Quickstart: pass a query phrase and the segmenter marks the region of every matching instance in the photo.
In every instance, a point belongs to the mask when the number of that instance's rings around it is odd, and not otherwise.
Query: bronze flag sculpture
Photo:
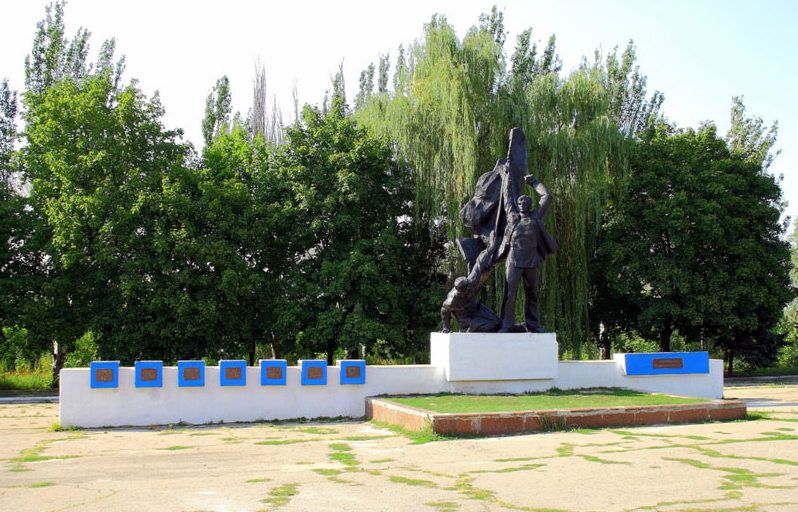
[[[546,258],[558,250],[558,244],[545,228],[543,222],[553,198],[547,188],[532,175],[526,175],[528,160],[526,137],[520,128],[513,128],[510,132],[507,158],[498,160],[493,170],[482,175],[478,180],[473,198],[459,211],[464,225],[474,236],[457,239],[457,245],[467,264],[468,276],[457,278],[441,309],[443,332],[450,332],[450,317],[455,317],[462,332],[528,331],[542,332],[539,316],[538,268]],[[500,318],[483,304],[476,301],[475,297],[496,264],[507,259],[505,293]],[[525,323],[514,326],[516,290],[521,279],[524,283],[525,297]],[[523,194],[525,184],[529,184],[540,196],[539,206],[530,212],[531,198]]]

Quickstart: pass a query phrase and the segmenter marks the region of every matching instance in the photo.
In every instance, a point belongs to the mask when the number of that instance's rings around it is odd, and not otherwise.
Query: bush
[[[794,340],[783,346],[778,357],[778,366],[783,367],[798,367],[798,340]]]
[[[91,361],[97,360],[98,347],[96,334],[92,331],[88,331],[75,341],[74,349],[66,355],[65,363],[65,367],[87,367]]]

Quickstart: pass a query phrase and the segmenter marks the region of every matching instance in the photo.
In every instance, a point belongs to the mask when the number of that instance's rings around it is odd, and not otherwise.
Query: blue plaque
[[[327,364],[325,360],[301,360],[301,385],[327,385]]]
[[[220,386],[246,386],[246,374],[247,368],[245,360],[223,360],[219,362],[220,382]]]
[[[135,387],[139,388],[162,387],[163,381],[163,361],[135,361]]]
[[[365,384],[366,372],[365,360],[339,360],[340,372],[340,385]]]
[[[205,383],[205,362],[200,360],[195,361],[178,361],[178,387],[204,387]]]
[[[708,352],[663,352],[661,353],[634,353],[624,354],[626,371],[626,375],[657,375],[680,374],[709,374],[709,357]]]
[[[261,385],[266,386],[286,386],[287,365],[287,361],[280,359],[260,359],[261,379]]]
[[[119,361],[94,361],[90,363],[90,386],[92,389],[113,388],[118,388],[119,368]]]

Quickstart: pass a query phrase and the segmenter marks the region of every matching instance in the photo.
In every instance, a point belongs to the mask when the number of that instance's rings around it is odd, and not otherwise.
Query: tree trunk
[[[276,347],[279,340],[277,338],[272,331],[271,336],[270,347],[271,355],[272,359],[277,359],[277,356],[278,352]]]
[[[60,379],[60,372],[64,365],[65,353],[59,346],[58,341],[53,341],[52,346],[52,382],[51,387],[55,389],[59,387]]]
[[[660,337],[659,342],[661,352],[670,352],[671,350],[670,341],[673,329],[669,324],[660,332]]]
[[[726,351],[727,366],[726,375],[728,377],[733,377],[733,373],[734,351],[730,349]]]
[[[255,366],[255,362],[256,352],[257,346],[255,341],[253,340],[249,348],[248,357],[248,365],[251,366]]]
[[[608,360],[612,356],[610,355],[611,349],[611,342],[610,338],[605,331],[602,323],[599,328],[599,341],[600,359]]]
[[[328,366],[332,366],[334,363],[333,359],[335,350],[335,343],[331,341],[328,344],[327,353],[326,351],[327,358],[327,362]]]

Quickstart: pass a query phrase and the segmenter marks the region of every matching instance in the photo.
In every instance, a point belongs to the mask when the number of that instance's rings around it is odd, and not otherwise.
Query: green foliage
[[[148,101],[133,85],[117,91],[108,74],[77,80],[66,79],[49,87],[44,93],[28,101],[25,150],[21,158],[25,174],[31,185],[29,204],[37,218],[31,245],[42,257],[35,299],[26,306],[31,331],[43,344],[53,339],[68,345],[92,328],[101,338],[100,355],[115,355],[124,359],[155,352],[151,347],[159,344],[155,330],[171,319],[161,317],[144,302],[154,294],[159,294],[158,278],[174,270],[163,252],[169,245],[171,206],[162,201],[163,193],[187,178],[182,166],[186,148],[175,141],[178,132],[166,131],[159,121],[164,112],[156,97]]]
[[[90,362],[98,359],[99,343],[98,345],[97,337],[93,331],[89,331],[75,341],[74,347],[65,358],[65,367],[85,367],[89,366]]]
[[[209,146],[214,138],[229,130],[230,126],[231,102],[231,93],[229,80],[227,76],[222,76],[216,83],[206,99],[205,113],[202,123],[202,131],[205,147]]]
[[[0,367],[7,370],[17,368],[23,368],[29,366],[30,361],[36,359],[38,353],[30,347],[28,331],[26,328],[18,326],[2,328],[2,337],[0,337]]]
[[[731,151],[742,158],[761,166],[763,170],[767,170],[780,151],[774,151],[778,130],[778,123],[774,122],[769,128],[765,128],[763,120],[759,117],[751,118],[745,118],[746,109],[742,97],[736,96],[732,98],[731,121],[730,128],[726,138]]]
[[[66,35],[64,19],[64,0],[57,0],[47,5],[45,18],[38,23],[31,52],[25,59],[25,86],[28,97],[25,102],[30,103],[52,86],[65,79],[80,80],[90,76],[106,75],[114,85],[118,85],[125,66],[125,58],[114,61],[115,39],[110,39],[105,41],[101,47],[97,61],[93,66],[88,60],[90,34],[87,29],[80,28],[71,40]]]
[[[287,130],[288,143],[277,156],[276,166],[284,171],[300,211],[297,227],[292,233],[296,259],[290,278],[289,300],[281,313],[295,332],[298,353],[310,355],[324,352],[331,361],[337,348],[342,346],[349,354],[358,354],[363,346],[369,353],[380,339],[401,352],[417,350],[415,335],[420,326],[431,327],[436,322],[416,308],[430,305],[425,295],[436,288],[434,269],[436,250],[422,239],[426,227],[413,221],[408,205],[413,187],[407,171],[392,159],[389,146],[382,140],[371,137],[343,112],[342,97],[335,97],[332,107],[326,114],[309,107],[304,108],[303,122]]]
[[[588,327],[589,275],[587,265],[600,210],[615,181],[623,174],[628,143],[618,128],[619,119],[610,109],[611,99],[638,98],[646,94],[640,78],[621,81],[636,72],[633,52],[624,68],[613,69],[611,78],[601,63],[581,68],[564,79],[556,74],[560,68],[553,37],[542,55],[538,55],[529,30],[521,35],[508,72],[503,44],[505,37],[501,13],[496,9],[480,18],[480,25],[471,29],[461,41],[443,16],[435,16],[425,28],[423,40],[411,47],[412,72],[401,73],[393,94],[375,95],[354,116],[372,132],[395,141],[398,158],[407,162],[415,175],[415,210],[446,226],[450,240],[463,233],[458,211],[473,192],[477,177],[494,166],[496,158],[507,153],[507,133],[512,126],[522,126],[529,140],[529,169],[554,192],[555,199],[548,226],[562,249],[544,268],[541,283],[543,317],[547,327],[558,332],[560,343],[568,354],[580,355]],[[498,304],[502,295],[503,273],[499,267],[486,293]],[[457,256],[450,253],[450,276],[462,275],[466,269]],[[607,84],[619,83],[620,92],[611,97]]]
[[[12,153],[17,135],[16,130],[16,118],[18,110],[17,97],[17,93],[10,88],[7,78],[0,82],[0,181],[4,184],[9,184],[10,180],[11,170],[10,166]]]
[[[794,299],[786,306],[777,331],[785,340],[785,345],[781,350],[778,360],[779,366],[786,367],[798,367],[798,299]],[[794,288],[798,287],[798,222],[796,222],[791,233],[789,238],[791,267],[790,272],[790,280]]]
[[[658,341],[661,350],[669,350],[672,332],[677,329],[689,340],[703,340],[725,351],[728,361],[737,353],[754,365],[767,364],[778,348],[778,340],[770,332],[792,294],[788,280],[788,250],[782,238],[783,228],[779,221],[781,209],[781,192],[775,179],[763,171],[761,165],[729,151],[724,140],[717,136],[714,126],[706,125],[697,132],[690,130],[677,132],[663,123],[644,132],[632,164],[632,170],[624,194],[606,210],[595,264],[597,293],[594,312],[611,334],[635,328],[646,338]]]
[[[52,375],[51,366],[52,360],[50,356],[37,355],[33,355],[26,354],[16,359],[12,365],[6,366],[5,362],[0,363],[0,389],[6,390],[35,391],[49,390],[52,385]],[[0,347],[0,352],[6,358],[5,347]]]

